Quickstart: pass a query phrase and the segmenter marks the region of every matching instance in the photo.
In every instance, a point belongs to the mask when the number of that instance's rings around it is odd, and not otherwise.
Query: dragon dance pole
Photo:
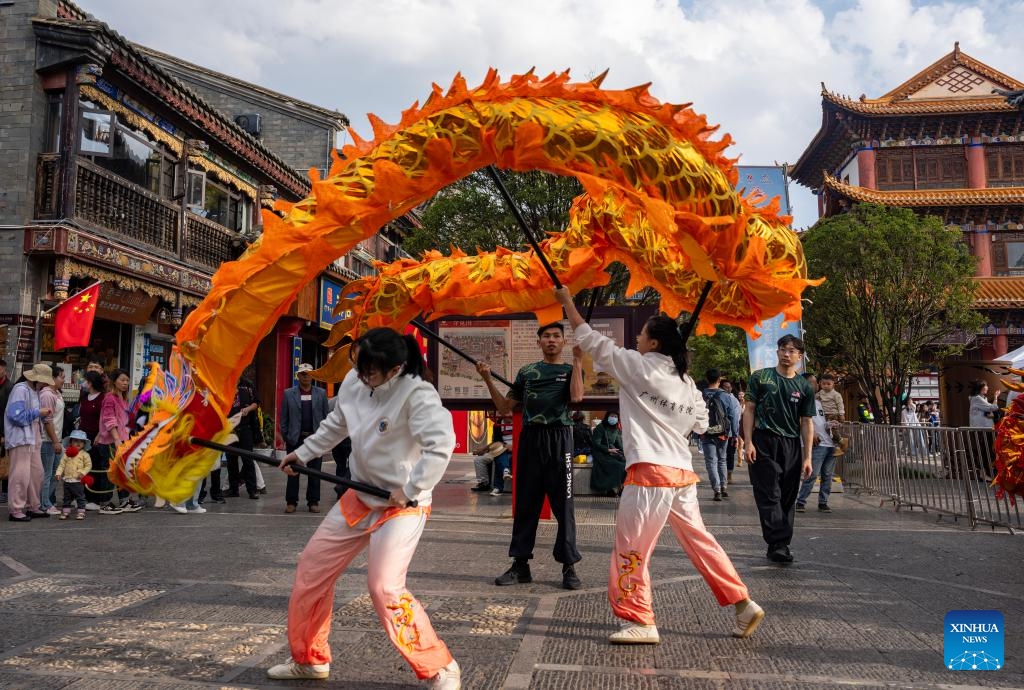
[[[713,285],[713,281],[707,281],[704,286],[691,316],[686,325],[684,330],[681,334],[685,345],[695,326],[700,312],[701,311]]]
[[[411,324],[429,337],[435,340],[440,344],[446,347],[456,354],[462,357],[471,363],[475,365],[478,361],[467,353],[445,339],[437,333],[424,325],[420,319],[413,319]],[[492,372],[491,376],[507,386],[511,387],[512,383],[498,374]]]
[[[293,469],[298,473],[350,488],[356,491],[384,499],[389,499],[391,494],[388,490],[364,483],[330,474],[302,465],[292,465]],[[248,458],[266,465],[277,467],[279,462],[271,458],[233,446],[225,445],[192,436],[188,441],[193,445],[203,447]],[[418,506],[418,501],[409,501],[406,506],[413,507]]]
[[[506,204],[513,214],[518,224],[523,231],[546,271],[552,280],[555,287],[561,289],[562,285],[545,255],[541,250],[537,241],[507,189],[501,180],[496,168],[492,165],[486,167],[487,172],[496,185]]]

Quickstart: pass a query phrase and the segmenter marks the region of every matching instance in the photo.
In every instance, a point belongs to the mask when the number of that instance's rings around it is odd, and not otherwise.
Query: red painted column
[[[993,336],[993,347],[994,353],[992,359],[997,359],[1004,355],[1009,351],[1008,338],[1006,334],[997,334]]]
[[[974,228],[973,235],[972,252],[978,259],[976,274],[979,277],[987,277],[992,275],[991,246],[991,235],[987,225],[979,225]]]
[[[274,404],[273,418],[277,420],[281,407],[284,391],[292,386],[292,382],[294,369],[292,359],[292,339],[299,334],[304,324],[304,320],[292,317],[281,317],[275,329],[276,359]],[[284,449],[283,440],[279,438],[279,433],[275,433],[276,445],[279,449]]]
[[[976,189],[982,189],[987,187],[987,174],[985,160],[985,146],[975,138],[967,147],[966,151],[967,163],[967,182],[969,188]]]
[[[876,174],[876,153],[874,149],[870,147],[866,147],[858,150],[856,154],[859,180],[859,186],[868,189],[877,189]]]

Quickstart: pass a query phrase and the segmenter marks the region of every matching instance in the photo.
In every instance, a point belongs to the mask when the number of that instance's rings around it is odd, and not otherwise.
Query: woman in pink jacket
[[[96,441],[93,470],[105,473],[111,459],[116,453],[117,448],[129,438],[128,392],[130,387],[130,376],[125,370],[116,369],[109,374],[110,390],[103,399],[100,415],[100,423]],[[129,499],[127,491],[116,491],[112,485],[105,491],[109,502],[100,508],[100,514],[118,514],[124,512],[134,512],[141,509],[141,505]]]

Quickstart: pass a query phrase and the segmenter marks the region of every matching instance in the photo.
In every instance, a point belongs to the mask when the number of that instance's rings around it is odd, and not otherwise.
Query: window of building
[[[966,162],[963,146],[921,146],[919,147],[900,147],[879,149],[876,154],[876,176],[878,188],[885,191],[923,189],[961,189],[967,187]]]
[[[1007,144],[988,144],[985,151],[987,175],[987,186],[995,187],[1024,186],[1024,144],[1016,143]]]
[[[48,93],[47,97],[46,110],[44,152],[49,153],[54,153],[59,152],[61,141],[60,137],[61,129],[62,103],[63,101],[61,93]]]
[[[95,164],[124,179],[165,198],[173,195],[175,159],[158,142],[151,140],[145,132],[137,130],[118,120],[114,113],[98,109],[92,102],[83,100],[80,104],[80,131],[79,150],[82,155],[90,157]]]
[[[203,172],[189,170],[186,193],[189,210],[209,220],[232,230],[242,231],[249,227],[246,222],[252,216],[248,200],[236,191],[212,179]]]

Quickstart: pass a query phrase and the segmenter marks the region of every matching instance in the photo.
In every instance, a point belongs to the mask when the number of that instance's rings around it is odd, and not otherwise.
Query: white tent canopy
[[[997,361],[1009,362],[1012,367],[1017,368],[1024,368],[1024,346],[1023,346],[994,359]]]

